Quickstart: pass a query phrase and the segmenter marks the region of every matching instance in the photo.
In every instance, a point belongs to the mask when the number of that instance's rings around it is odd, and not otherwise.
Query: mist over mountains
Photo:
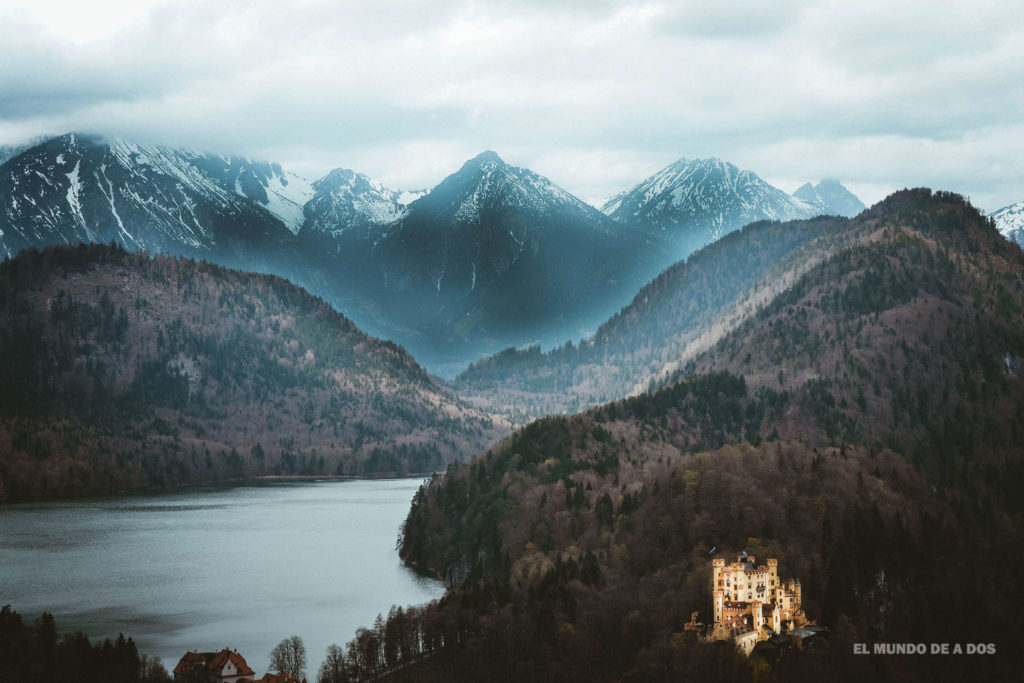
[[[851,217],[861,212],[866,208],[863,203],[836,179],[825,179],[814,185],[808,182],[793,192],[793,196],[830,214]]]
[[[790,220],[810,217],[824,212],[820,206],[806,203],[770,185],[753,173],[717,159],[681,159],[608,201],[601,209],[620,224],[640,226],[648,239],[661,244],[667,249],[672,263],[685,257],[697,249],[748,223],[760,220]]]
[[[473,360],[507,347],[538,343],[548,347],[589,334],[663,269],[701,246],[751,221],[806,217],[830,210],[789,196],[750,173],[718,160],[679,161],[606,204],[603,214],[530,170],[509,165],[493,152],[482,153],[429,191],[408,192],[387,187],[358,172],[340,168],[311,183],[273,163],[81,134],[69,134],[11,151],[0,169],[0,246],[8,256],[26,247],[79,242],[114,242],[128,248],[209,259],[227,266],[280,274],[322,296],[372,334],[399,342],[435,372],[453,376]]]

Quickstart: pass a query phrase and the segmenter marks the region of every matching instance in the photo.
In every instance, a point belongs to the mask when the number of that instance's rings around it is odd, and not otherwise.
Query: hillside
[[[533,422],[467,465],[452,466],[417,495],[401,538],[403,558],[446,577],[455,587],[439,605],[384,622],[381,629],[424,628],[428,660],[417,669],[419,679],[732,680],[963,680],[980,676],[1014,677],[1016,641],[1024,634],[1015,611],[1024,598],[1015,576],[1022,557],[1024,430],[1024,255],[960,196],[914,189],[891,196],[852,230],[823,238],[828,248],[781,293],[658,390],[576,415]],[[807,615],[830,627],[829,639],[805,653],[787,651],[776,664],[740,658],[728,645],[700,642],[682,628],[693,610],[710,619],[710,557],[745,550],[760,557],[777,557],[783,574],[802,579]],[[995,657],[852,657],[856,642],[993,643]]]
[[[543,354],[538,346],[522,350],[510,349],[471,364],[452,384],[457,392],[481,408],[509,411],[519,420],[556,413],[573,412],[649,389],[667,366],[692,357],[750,313],[763,298],[784,288],[787,278],[767,276],[777,264],[811,241],[847,229],[847,222],[833,216],[785,223],[759,222],[733,232],[666,270],[638,292],[630,303],[598,328],[594,335],[575,344],[571,342]],[[758,300],[745,306],[735,305],[757,285]]]
[[[439,388],[402,348],[369,337],[322,301],[277,277],[245,273],[182,259],[130,254],[115,246],[84,245],[28,251],[0,265],[0,466],[0,501],[106,492],[119,489],[203,483],[272,474],[363,474],[431,471],[481,450],[506,432],[501,422],[470,408]]]

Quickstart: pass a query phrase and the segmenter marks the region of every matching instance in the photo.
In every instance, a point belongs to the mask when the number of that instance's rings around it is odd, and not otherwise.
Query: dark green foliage
[[[165,669],[157,662],[148,661],[149,665],[144,668],[133,640],[120,635],[113,641],[109,639],[93,645],[83,633],[66,634],[59,638],[56,624],[52,614],[45,613],[32,625],[24,624],[21,615],[8,605],[0,609],[0,656],[5,664],[0,669],[0,681],[11,682],[31,681],[35,683],[56,683],[62,681],[81,681],[85,683],[153,683],[170,680]]]

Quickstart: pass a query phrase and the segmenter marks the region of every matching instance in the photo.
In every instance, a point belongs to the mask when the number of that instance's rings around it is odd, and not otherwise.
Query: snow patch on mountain
[[[479,222],[481,212],[484,208],[527,209],[541,216],[545,216],[556,210],[569,210],[586,214],[595,213],[593,208],[545,178],[528,169],[507,164],[495,152],[487,151],[468,161],[453,178],[458,178],[452,185],[463,185],[461,192],[455,197],[453,218],[454,222],[475,224]],[[450,182],[448,178],[439,188]]]
[[[337,236],[353,229],[382,226],[393,223],[407,214],[409,204],[423,196],[426,192],[414,193],[395,190],[372,178],[348,169],[338,168],[312,184],[312,196],[305,205],[306,226],[313,232]]]
[[[862,201],[835,179],[824,179],[815,186],[810,183],[806,183],[794,192],[793,196],[819,209],[823,213],[851,217],[856,215],[866,208]]]
[[[80,166],[80,160],[78,160],[72,172],[65,174],[69,181],[69,185],[66,196],[73,217],[84,230],[92,241],[94,238],[82,212],[80,195],[82,187],[79,176]]]
[[[288,233],[283,221],[266,208],[270,204],[297,222],[302,207],[286,205],[284,199],[303,196],[303,182],[288,183],[278,165],[251,164],[269,179],[271,167],[278,173],[277,184],[267,182],[272,191],[266,196],[258,182],[254,186],[261,201],[237,195],[234,181],[239,172],[222,158],[191,150],[136,143],[118,138],[69,134],[44,141],[5,161],[0,177],[0,212],[0,247],[8,255],[28,246],[65,243],[117,241],[127,247],[174,253],[184,250],[205,252],[223,247],[244,250],[255,241],[281,242]]]
[[[297,234],[303,225],[304,219],[304,206],[314,195],[313,183],[291,172],[273,173],[267,180],[265,187],[268,199],[265,208],[280,219],[289,229],[293,234]]]
[[[990,216],[995,222],[997,229],[1009,240],[1024,246],[1024,201],[1022,201],[1002,208],[991,214]]]
[[[401,206],[406,206],[428,194],[429,190],[423,189],[424,190],[410,191],[401,191],[396,199],[397,203]]]
[[[670,165],[628,190],[613,197],[602,207],[602,211],[621,223],[637,225],[652,237],[669,243],[686,244],[690,251],[748,223],[765,219],[781,221],[809,218],[822,212],[819,208],[789,195],[768,183],[752,172],[715,158],[691,160],[684,158]]]

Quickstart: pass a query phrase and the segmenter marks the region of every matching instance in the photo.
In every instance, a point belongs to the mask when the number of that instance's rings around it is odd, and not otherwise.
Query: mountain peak
[[[824,178],[816,186],[809,182],[804,184],[794,192],[792,196],[820,209],[832,214],[851,217],[863,211],[866,207],[861,201],[835,178]]]
[[[666,253],[675,261],[727,233],[748,223],[760,220],[789,220],[811,217],[815,212],[813,208],[772,186],[752,172],[717,158],[689,159],[684,157],[607,202],[602,210],[616,221],[640,226],[651,241],[665,245]]]
[[[990,215],[999,230],[1008,240],[1024,245],[1024,200],[1002,208]]]
[[[476,156],[466,161],[461,170],[474,170],[482,168],[486,164],[496,164],[500,166],[505,166],[507,165],[500,157],[497,153],[491,150],[485,150]]]

